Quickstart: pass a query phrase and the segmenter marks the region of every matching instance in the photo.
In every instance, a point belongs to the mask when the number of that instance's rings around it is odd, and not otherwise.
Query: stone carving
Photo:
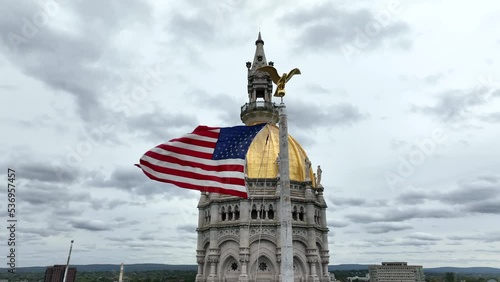
[[[276,230],[273,228],[251,228],[250,234],[252,235],[256,235],[263,234],[274,236],[276,235]]]
[[[321,183],[322,171],[320,165],[317,166],[316,181],[316,185],[317,187],[321,187],[322,186]]]
[[[306,157],[305,162],[305,181],[307,182],[311,180],[310,177],[311,162],[310,161],[308,158],[309,157]]]
[[[296,228],[292,230],[292,235],[297,235],[301,236],[306,237],[306,230],[304,229],[298,229]]]
[[[221,229],[223,230],[219,230],[219,238],[226,235],[238,235],[239,233],[239,229]]]
[[[317,232],[316,230],[316,240],[321,243],[322,243],[323,239],[322,233],[321,232]]]

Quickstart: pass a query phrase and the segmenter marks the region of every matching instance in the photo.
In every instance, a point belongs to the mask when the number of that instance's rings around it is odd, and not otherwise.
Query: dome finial
[[[261,33],[259,30],[258,37],[258,38],[255,43],[256,45],[260,43],[263,44],[264,44],[264,40],[263,42],[261,35]]]

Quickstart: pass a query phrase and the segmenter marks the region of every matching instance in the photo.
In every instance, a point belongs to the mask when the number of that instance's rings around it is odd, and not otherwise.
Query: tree
[[[455,274],[452,272],[447,272],[445,275],[445,281],[448,282],[455,282]]]

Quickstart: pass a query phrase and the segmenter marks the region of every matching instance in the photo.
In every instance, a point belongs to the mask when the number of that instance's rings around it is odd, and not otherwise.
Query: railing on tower
[[[241,112],[249,111],[254,110],[275,110],[276,108],[275,103],[264,101],[253,101],[255,102],[247,103],[241,107]]]

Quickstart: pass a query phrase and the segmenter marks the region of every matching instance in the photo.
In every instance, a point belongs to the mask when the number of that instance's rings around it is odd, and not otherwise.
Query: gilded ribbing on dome
[[[246,173],[248,177],[252,179],[265,178],[276,178],[278,174],[278,166],[276,162],[279,151],[279,128],[274,125],[267,125],[257,134],[248,151],[246,161],[247,159]],[[304,150],[298,142],[294,138],[289,135],[289,153],[290,175],[290,180],[303,182],[305,179],[305,161],[307,156]],[[312,168],[308,172],[314,188],[315,184]]]

